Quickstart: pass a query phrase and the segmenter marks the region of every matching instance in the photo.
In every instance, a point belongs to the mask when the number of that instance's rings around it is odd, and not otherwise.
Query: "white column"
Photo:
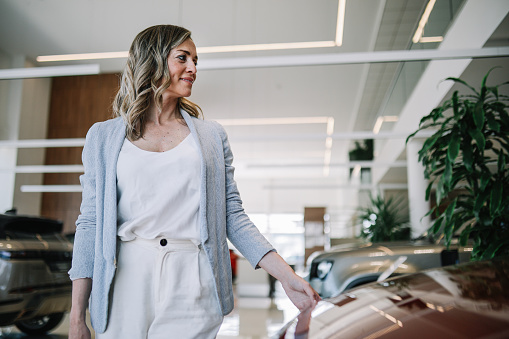
[[[412,238],[416,237],[427,231],[430,226],[430,216],[423,217],[429,210],[429,202],[425,200],[426,189],[429,181],[424,178],[424,167],[418,160],[418,152],[423,146],[423,140],[415,139],[411,139],[406,146],[407,164],[407,171],[409,206],[410,219],[412,230]]]
[[[0,140],[17,140],[19,135],[19,128],[23,89],[23,80],[9,80],[4,82],[0,88],[0,98],[5,99],[0,106]],[[15,184],[15,172],[8,170],[15,168],[17,161],[17,149],[14,148],[0,147],[0,213],[12,208],[13,204]],[[2,64],[10,62],[11,68],[20,68],[24,67],[25,61],[25,56],[17,56],[8,61],[9,57],[2,55]]]

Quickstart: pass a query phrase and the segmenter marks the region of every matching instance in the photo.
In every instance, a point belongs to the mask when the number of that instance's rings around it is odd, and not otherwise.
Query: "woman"
[[[119,90],[114,102],[115,119],[95,124],[88,132],[83,153],[84,174],[80,178],[84,193],[77,224],[72,267],[69,274],[73,281],[72,304],[70,316],[70,338],[90,338],[90,332],[85,323],[85,312],[88,305],[97,338],[214,338],[224,317],[233,309],[233,303],[228,238],[255,268],[262,268],[281,281],[287,295],[299,309],[319,299],[315,291],[289,267],[251,222],[245,213],[233,176],[232,155],[225,131],[218,123],[199,119],[200,108],[188,100],[196,77],[197,53],[188,29],[170,25],[160,25],[147,28],[136,37],[131,47]]]

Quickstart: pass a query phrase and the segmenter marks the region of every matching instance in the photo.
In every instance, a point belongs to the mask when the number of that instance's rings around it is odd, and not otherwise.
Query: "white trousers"
[[[113,284],[113,290],[108,325],[104,334],[96,334],[97,339],[111,339],[126,338],[130,339],[203,338],[215,338],[223,319],[220,308],[211,268],[205,253],[199,244],[195,244],[190,240],[158,239],[151,240],[139,239],[120,243],[116,275]]]

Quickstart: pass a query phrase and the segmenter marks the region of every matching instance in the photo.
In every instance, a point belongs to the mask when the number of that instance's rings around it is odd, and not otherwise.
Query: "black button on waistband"
[[[162,246],[166,246],[168,242],[167,241],[166,239],[161,239],[160,242],[161,247]]]

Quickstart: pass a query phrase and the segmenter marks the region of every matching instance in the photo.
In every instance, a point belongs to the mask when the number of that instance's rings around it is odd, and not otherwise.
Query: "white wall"
[[[52,78],[42,78],[40,79],[25,79],[23,82],[23,92],[20,116],[19,129],[19,139],[45,139],[47,135],[47,125],[49,112]],[[34,174],[16,174],[13,204],[18,210],[18,213],[30,215],[40,215],[42,193],[23,193],[19,190],[21,185],[42,185],[44,175],[41,173]],[[17,166],[30,165],[43,165],[45,161],[45,148],[35,148],[33,149],[19,149],[17,156]],[[26,67],[32,67],[32,65],[27,64]]]

